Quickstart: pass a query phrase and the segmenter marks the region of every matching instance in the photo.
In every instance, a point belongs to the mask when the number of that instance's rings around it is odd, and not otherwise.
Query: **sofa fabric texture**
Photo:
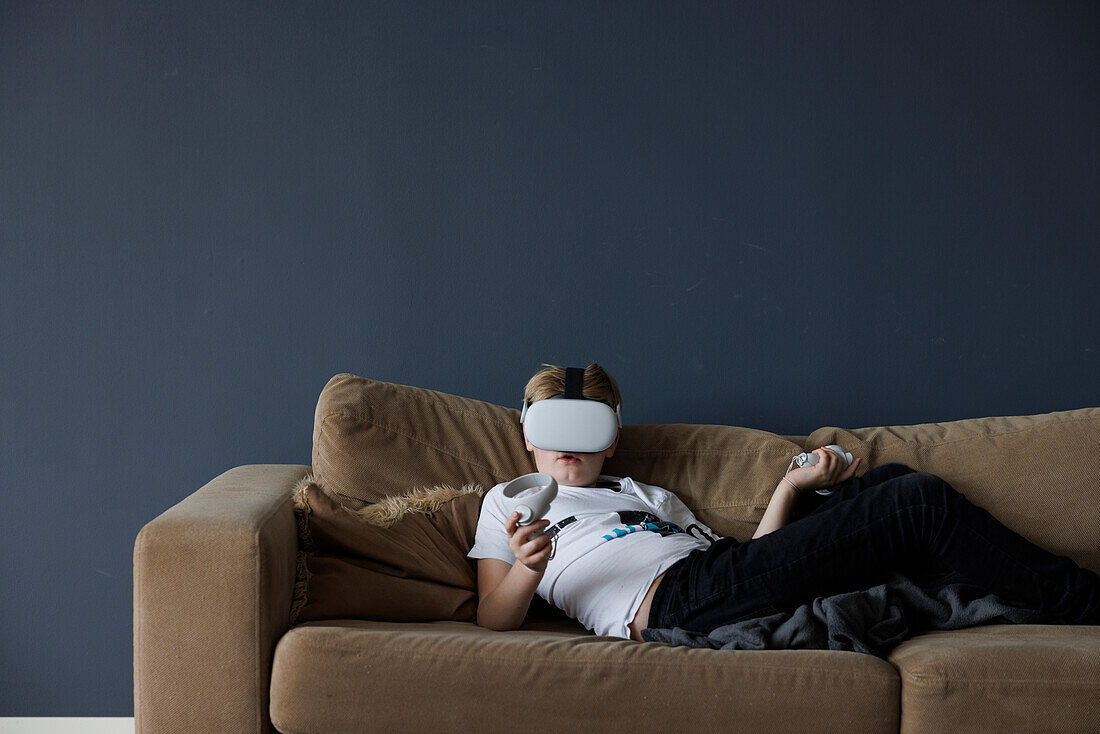
[[[1100,573],[1100,462],[1093,458],[1100,456],[1100,407],[1026,416],[981,418],[930,424],[854,429],[820,428],[807,437],[807,445],[842,444],[869,467],[898,462],[941,476],[974,503],[985,508],[1008,527],[1055,554],[1069,556],[1080,565]]]
[[[228,470],[146,525],[137,536],[134,552],[134,669],[135,725],[138,732],[270,732],[269,689],[274,647],[287,628],[295,574],[297,540],[289,491],[311,469],[304,465],[245,465]]]
[[[405,621],[457,620],[475,622],[477,603],[476,563],[465,556],[474,540],[483,489],[472,484],[460,490],[446,485],[386,498],[383,503],[352,510],[339,503],[307,475],[292,491],[298,530],[299,549],[296,584],[290,623],[342,618]]]
[[[479,401],[421,388],[380,382],[348,374],[337,374],[323,388],[315,412],[312,459],[316,483],[351,508],[405,492],[414,487],[429,487],[439,484],[492,486],[500,481],[535,470],[518,429],[518,411]]]
[[[237,732],[513,731],[520,703],[540,725],[653,731],[713,729],[755,731],[1090,731],[1100,719],[1100,627],[997,625],[917,635],[895,647],[887,659],[836,650],[708,651],[596,636],[536,600],[521,629],[497,633],[460,620],[475,597],[416,616],[420,599],[397,589],[422,576],[469,595],[477,580],[446,560],[430,571],[433,551],[409,552],[402,524],[344,527],[355,514],[386,499],[442,485],[485,488],[536,469],[522,441],[518,410],[444,393],[340,373],[324,387],[315,412],[312,466],[243,466],[223,474],[143,528],[135,547],[135,707],[138,732]],[[743,541],[749,539],[792,455],[828,443],[839,443],[864,460],[864,470],[894,461],[935,473],[1025,537],[1096,571],[1100,563],[1100,407],[1027,416],[996,417],[906,426],[818,429],[808,436],[782,436],[751,428],[681,424],[624,426],[618,449],[602,471],[671,489],[712,529]],[[325,553],[372,572],[357,582],[336,578],[308,589],[316,618],[291,622],[300,549],[295,489],[311,515]],[[447,521],[444,504],[408,523],[456,548],[467,542],[461,518],[476,518],[471,498]],[[356,611],[353,596],[384,608]]]
[[[350,621],[309,623],[295,627],[279,642],[272,685],[272,719],[281,732],[347,734],[366,731],[511,732],[520,720],[536,722],[538,730],[590,732],[617,728],[633,732],[818,731],[898,732],[900,681],[892,665],[878,658],[857,653],[818,651],[772,651],[737,653],[666,646],[555,630],[552,626],[497,632],[457,622],[389,623]]]
[[[897,668],[901,681],[902,733],[907,734],[953,734],[959,732],[1085,732],[1100,730],[1100,626],[1030,625],[989,625],[945,632],[930,632],[908,640],[895,648],[888,659]]]

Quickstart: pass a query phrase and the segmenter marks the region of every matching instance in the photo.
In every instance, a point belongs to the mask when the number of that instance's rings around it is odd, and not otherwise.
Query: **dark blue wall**
[[[853,427],[1046,412],[1100,404],[1100,254],[1100,32],[1097,3],[1046,1],[642,3],[159,3],[0,2],[0,381],[3,487],[0,716],[126,716],[132,713],[132,546],[141,526],[218,474],[245,462],[309,463],[314,401],[329,376],[342,371],[518,406],[524,381],[543,362],[605,365],[621,383],[627,423],[727,423],[802,435],[824,424]]]

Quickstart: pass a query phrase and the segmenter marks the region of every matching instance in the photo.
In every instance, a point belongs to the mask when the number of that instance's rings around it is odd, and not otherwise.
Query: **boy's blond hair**
[[[603,402],[614,409],[621,403],[621,396],[616,382],[599,364],[593,363],[585,367],[582,385],[583,397]],[[565,367],[543,363],[544,368],[537,372],[529,381],[525,389],[525,399],[529,404],[558,395],[565,394]]]

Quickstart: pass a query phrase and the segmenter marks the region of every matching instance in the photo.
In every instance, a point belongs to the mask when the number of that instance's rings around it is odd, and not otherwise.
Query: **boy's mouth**
[[[575,462],[579,460],[571,454],[563,454],[558,460],[568,463]]]

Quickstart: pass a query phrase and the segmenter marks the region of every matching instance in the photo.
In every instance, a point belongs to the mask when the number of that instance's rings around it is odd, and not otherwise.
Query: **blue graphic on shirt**
[[[655,532],[662,536],[667,536],[686,532],[673,522],[664,521],[648,512],[640,511],[618,511],[619,520],[624,523],[627,527],[614,528],[611,534],[607,534],[602,537],[608,541],[623,537],[632,533],[640,531],[646,531]]]
[[[620,521],[626,527],[614,528],[610,534],[603,535],[604,540],[613,540],[640,531],[655,532],[662,536],[666,536],[688,532],[679,526],[669,521],[664,521],[652,514],[644,511],[628,510],[616,512]],[[547,528],[544,533],[555,539],[560,531],[578,520],[577,516],[570,516]]]
[[[710,544],[716,540],[701,529],[698,525],[692,524],[686,531],[675,523],[668,521],[664,521],[652,514],[644,511],[627,510],[617,512],[620,522],[624,523],[625,527],[614,528],[611,533],[602,536],[605,541],[609,541],[626,536],[639,531],[655,532],[664,537],[677,534],[686,534],[692,537],[705,538]],[[552,548],[549,559],[553,560],[556,555],[557,539],[561,530],[578,521],[577,516],[569,516],[549,527],[543,532],[551,537]]]

